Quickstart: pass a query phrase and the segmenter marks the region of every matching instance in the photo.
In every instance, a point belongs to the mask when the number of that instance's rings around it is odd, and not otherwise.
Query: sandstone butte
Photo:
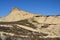
[[[3,40],[4,40],[8,37],[5,35],[8,35],[12,37],[14,36],[18,37],[27,38],[26,40],[38,40],[41,38],[60,38],[60,16],[59,15],[53,16],[46,16],[42,15],[34,14],[20,10],[17,8],[13,8],[9,15],[6,16],[2,18],[0,18],[0,38]],[[17,38],[16,40],[18,40]],[[29,38],[30,38],[31,39],[29,39]],[[21,38],[21,40],[22,40],[22,39]]]

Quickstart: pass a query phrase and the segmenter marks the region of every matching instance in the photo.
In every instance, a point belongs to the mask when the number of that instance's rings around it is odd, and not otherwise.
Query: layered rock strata
[[[0,40],[60,40],[60,16],[46,16],[34,14],[26,12],[23,11],[16,8],[15,9],[14,7],[9,15],[2,18],[0,18]]]

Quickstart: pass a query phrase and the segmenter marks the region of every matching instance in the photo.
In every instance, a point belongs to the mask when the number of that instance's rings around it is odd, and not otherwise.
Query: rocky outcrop
[[[60,21],[59,23],[60,19],[60,16],[46,16],[34,14],[26,12],[23,11],[16,8],[13,8],[10,14],[7,16],[0,19],[0,39],[3,40],[60,40]]]
[[[5,22],[3,21],[7,22],[11,22],[21,20],[27,19],[32,17],[36,15],[34,14],[33,14],[26,12],[23,11],[18,9],[19,8],[13,8],[9,15],[7,15],[7,16],[0,19],[0,21],[1,21]]]

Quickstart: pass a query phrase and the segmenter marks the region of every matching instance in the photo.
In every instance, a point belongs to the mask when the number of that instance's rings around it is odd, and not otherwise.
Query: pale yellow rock
[[[28,24],[28,25],[35,25],[32,27],[37,27],[34,29],[33,28],[29,26],[25,26],[27,25],[27,22],[25,25],[24,23],[26,22],[23,22],[23,23],[24,25],[20,24],[22,25],[18,24],[20,25],[17,24],[18,27],[19,25],[19,27],[30,31],[37,32],[47,33],[49,35],[45,37],[55,37],[53,36],[58,37],[60,37],[60,16],[50,16],[46,17],[48,16],[43,16],[35,14],[29,13],[30,12],[25,12],[16,8],[13,8],[10,14],[9,15],[4,17],[0,19],[0,22],[14,22],[23,20],[27,19]],[[8,26],[12,27],[10,23],[10,25],[6,26],[8,25],[1,25],[0,23],[0,26],[5,26],[9,27]],[[46,28],[45,25],[47,24],[48,24]]]
[[[42,16],[43,17],[35,17],[34,20],[35,20],[39,23],[45,23],[45,21],[46,17]]]
[[[53,22],[55,17],[50,16],[46,18],[45,23],[49,24],[53,24],[51,23]]]
[[[54,18],[52,23],[55,24],[60,24],[60,16],[58,16]]]
[[[27,19],[32,17],[36,15],[26,12],[25,12],[16,8],[13,8],[11,12],[8,16],[1,18],[0,21],[4,21],[2,22],[6,21],[5,22],[17,21]]]

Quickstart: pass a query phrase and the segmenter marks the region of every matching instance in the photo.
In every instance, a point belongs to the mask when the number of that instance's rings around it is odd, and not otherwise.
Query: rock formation
[[[60,40],[60,16],[46,16],[34,14],[27,12],[23,12],[25,11],[20,10],[17,8],[13,8],[10,14],[2,18],[0,18],[0,40]]]

